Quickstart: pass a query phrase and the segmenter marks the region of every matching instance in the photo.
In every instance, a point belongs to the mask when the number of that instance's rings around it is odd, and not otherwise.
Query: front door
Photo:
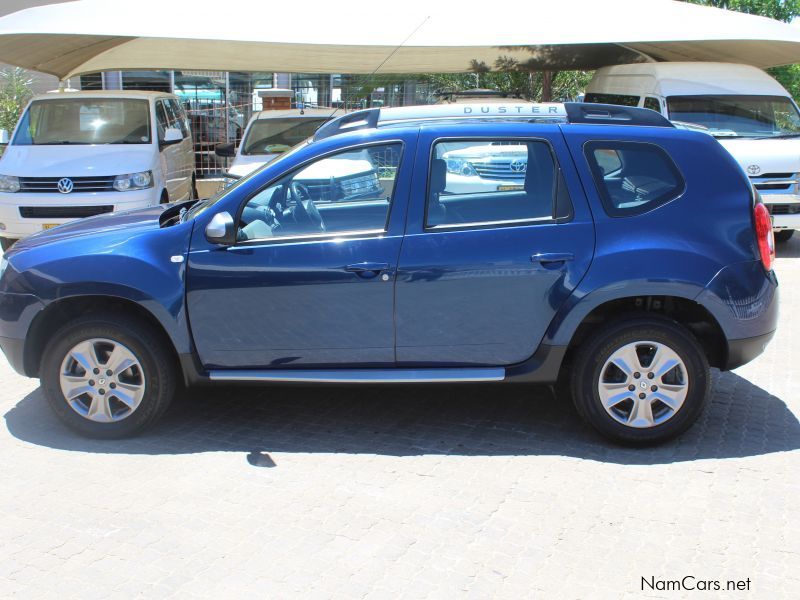
[[[588,269],[593,254],[594,232],[592,221],[561,134],[556,126],[517,124],[505,134],[487,138],[478,128],[471,139],[469,126],[461,124],[452,139],[421,132],[406,237],[400,257],[396,293],[397,361],[400,366],[431,364],[443,366],[508,365],[524,361],[535,352],[555,314]]]
[[[239,223],[239,242],[231,247],[207,247],[203,231],[195,231],[187,280],[188,311],[197,351],[206,369],[251,369],[340,366],[392,366],[394,362],[394,282],[401,243],[407,197],[411,164],[401,168],[402,143],[395,142],[348,149],[314,161],[263,187],[246,200]],[[404,167],[406,176],[397,172]]]

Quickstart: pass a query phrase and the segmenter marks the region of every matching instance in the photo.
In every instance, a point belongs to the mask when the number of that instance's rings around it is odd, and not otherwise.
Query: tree
[[[33,82],[26,70],[19,68],[10,68],[0,71],[0,128],[10,131],[14,128],[22,110],[33,94],[31,87]]]

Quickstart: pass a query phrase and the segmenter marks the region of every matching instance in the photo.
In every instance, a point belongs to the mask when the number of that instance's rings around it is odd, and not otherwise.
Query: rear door
[[[561,133],[556,125],[520,124],[488,127],[464,124],[447,128],[422,127],[417,151],[406,235],[401,251],[396,288],[396,352],[398,365],[507,365],[524,361],[535,352],[557,310],[586,273],[594,252],[594,228],[588,207]]]

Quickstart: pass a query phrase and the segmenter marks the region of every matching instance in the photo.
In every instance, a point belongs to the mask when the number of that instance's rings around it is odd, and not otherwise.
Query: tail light
[[[764,267],[767,271],[771,270],[775,257],[775,244],[771,221],[769,213],[766,207],[763,203],[757,202],[754,208],[754,219],[756,236],[761,260]]]

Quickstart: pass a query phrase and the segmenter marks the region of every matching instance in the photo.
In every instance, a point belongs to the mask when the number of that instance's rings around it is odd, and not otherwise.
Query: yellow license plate
[[[497,187],[497,191],[519,191],[524,189],[524,185],[500,185]]]
[[[58,226],[60,224],[43,224],[42,227],[43,230],[46,230],[51,229]]]

